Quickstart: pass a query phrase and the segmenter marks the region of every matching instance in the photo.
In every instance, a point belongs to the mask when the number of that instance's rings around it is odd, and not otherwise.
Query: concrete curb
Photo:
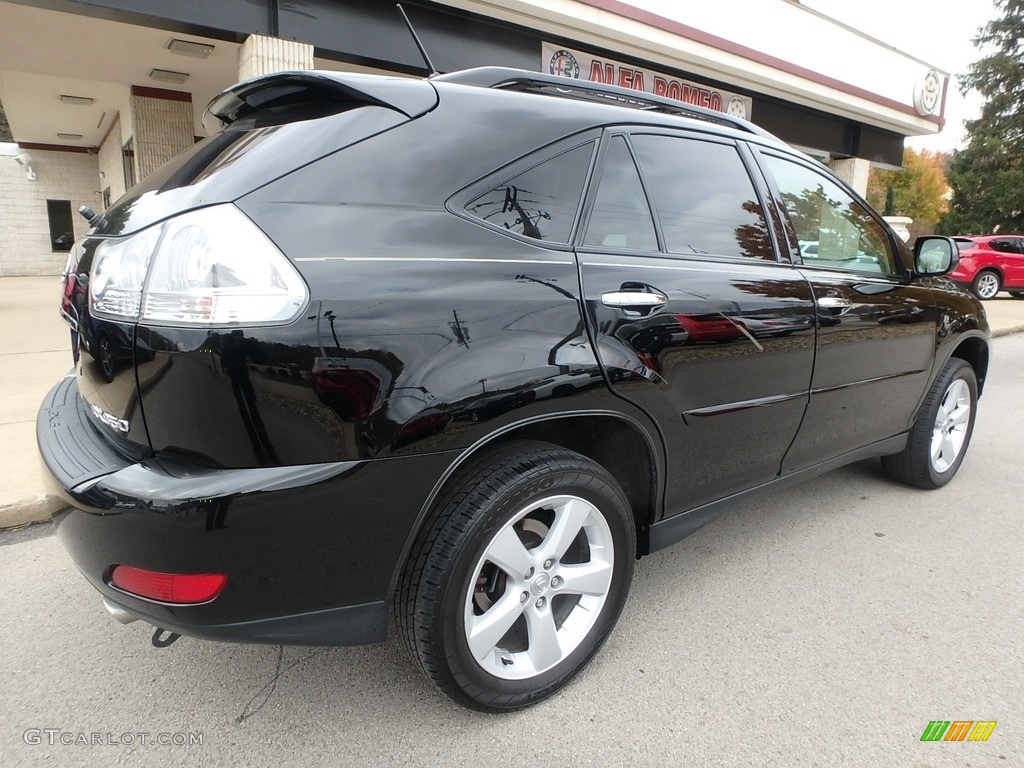
[[[18,527],[30,524],[49,521],[55,513],[67,506],[66,502],[59,496],[39,494],[23,498],[11,504],[0,505],[0,533],[5,529]],[[1024,324],[994,330],[990,333],[993,338],[1020,333],[1024,333]]]
[[[1024,324],[1018,325],[991,331],[992,338],[1024,332]]]
[[[15,503],[0,505],[0,530],[35,523],[48,521],[57,512],[67,506],[66,502],[58,496],[40,494],[21,498]]]

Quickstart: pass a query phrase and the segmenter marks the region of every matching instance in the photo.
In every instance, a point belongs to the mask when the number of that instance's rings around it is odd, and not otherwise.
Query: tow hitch
[[[180,636],[180,634],[176,633],[157,627],[152,638],[152,645],[158,648],[166,648],[173,644]],[[162,637],[165,632],[166,636]]]
[[[176,640],[180,638],[180,634],[156,627],[151,641],[154,647],[161,648],[166,648],[173,644]],[[138,620],[138,617],[121,608],[108,600],[104,598],[103,602],[105,608],[112,617],[122,624],[128,624]]]

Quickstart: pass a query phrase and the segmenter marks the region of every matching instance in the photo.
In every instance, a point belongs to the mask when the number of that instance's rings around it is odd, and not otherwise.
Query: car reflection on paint
[[[311,387],[324,404],[332,408],[345,420],[364,421],[381,406],[392,378],[390,371],[383,364],[368,358],[318,357],[314,360],[310,375]]]

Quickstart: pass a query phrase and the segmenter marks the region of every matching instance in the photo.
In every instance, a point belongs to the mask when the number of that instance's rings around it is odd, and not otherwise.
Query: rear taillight
[[[293,266],[252,221],[228,203],[189,212],[123,239],[105,241],[96,250],[90,280],[90,310],[97,317],[112,320],[150,322],[161,325],[218,326],[285,324],[299,316],[309,296],[306,285]]]
[[[223,574],[183,574],[156,572],[125,565],[114,565],[111,572],[110,581],[114,587],[137,596],[166,603],[185,604],[194,604],[207,602],[215,598],[223,588],[227,580],[227,576]]]

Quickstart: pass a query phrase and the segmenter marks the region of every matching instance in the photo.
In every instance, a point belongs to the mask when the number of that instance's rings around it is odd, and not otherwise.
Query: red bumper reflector
[[[179,574],[155,572],[125,565],[114,565],[111,574],[111,584],[117,588],[138,596],[167,603],[190,604],[206,602],[216,597],[226,583],[227,576],[223,574]]]

